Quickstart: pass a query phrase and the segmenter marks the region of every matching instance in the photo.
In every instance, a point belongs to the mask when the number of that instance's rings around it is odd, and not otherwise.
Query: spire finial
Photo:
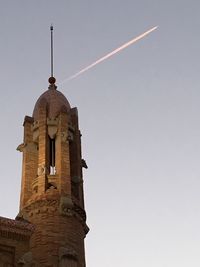
[[[49,81],[50,84],[49,88],[53,88],[56,89],[56,88],[55,84],[56,80],[53,76],[53,26],[52,23],[50,27],[51,37],[51,76],[48,81]]]
[[[52,23],[50,27],[51,35],[51,77],[53,77],[53,27]]]

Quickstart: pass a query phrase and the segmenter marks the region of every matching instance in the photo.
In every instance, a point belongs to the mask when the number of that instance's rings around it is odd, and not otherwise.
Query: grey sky
[[[25,115],[31,115],[36,100],[48,86],[47,80],[50,72],[49,27],[52,22],[55,28],[55,73],[58,83],[117,47],[154,26],[159,25],[159,29],[132,46],[73,80],[57,88],[66,95],[72,106],[78,106],[80,125],[83,136],[83,156],[90,167],[85,173],[85,194],[88,224],[91,229],[86,239],[86,247],[87,267],[179,267],[200,267],[200,191],[200,92],[199,88],[200,80],[199,72],[200,68],[199,52],[200,46],[200,2],[196,0],[187,1],[179,0],[158,1],[152,0],[121,0],[25,1],[0,0],[0,26],[1,45],[0,54],[1,90],[0,106],[1,120],[0,156],[1,168],[0,215],[8,217],[15,217],[18,211],[21,176],[21,155],[15,149],[23,140],[23,119]]]

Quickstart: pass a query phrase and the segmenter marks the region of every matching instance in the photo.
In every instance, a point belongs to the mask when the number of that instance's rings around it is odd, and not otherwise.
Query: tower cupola
[[[81,135],[78,123],[78,113],[77,108],[71,108],[67,99],[62,93],[58,91],[55,82],[55,78],[51,77],[49,80],[49,89],[42,94],[38,99],[35,105],[32,117],[25,116],[24,123],[24,141],[18,148],[23,154],[22,176],[20,206],[20,211],[18,217],[22,217],[36,226],[35,231],[31,238],[31,251],[33,259],[39,266],[60,266],[81,267],[85,267],[84,239],[89,229],[86,224],[86,215],[84,206],[83,185],[83,177],[82,168],[87,166],[81,155]]]
[[[36,103],[34,108],[33,115],[34,120],[38,120],[39,118],[39,110],[42,104],[46,103],[47,107],[47,117],[52,118],[54,118],[58,116],[61,111],[62,110],[66,110],[66,112],[69,112],[71,108],[69,103],[67,99],[61,92],[57,90],[57,88],[55,84],[50,84],[49,87],[49,89],[42,94],[38,99]]]

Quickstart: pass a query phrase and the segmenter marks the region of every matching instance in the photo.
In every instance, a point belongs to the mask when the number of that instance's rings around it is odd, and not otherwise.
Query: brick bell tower
[[[89,229],[86,224],[86,214],[84,206],[82,167],[88,168],[81,155],[81,135],[78,124],[78,115],[77,108],[71,108],[69,103],[65,96],[57,90],[55,77],[49,77],[49,89],[40,96],[35,105],[32,117],[26,116],[24,120],[24,141],[17,149],[23,153],[22,175],[20,205],[20,210],[17,218],[26,220],[35,226],[35,230],[31,237],[30,244],[30,251],[27,256],[32,264],[31,266],[48,266],[54,267],[58,266],[77,267],[86,267],[85,262],[84,239]]]

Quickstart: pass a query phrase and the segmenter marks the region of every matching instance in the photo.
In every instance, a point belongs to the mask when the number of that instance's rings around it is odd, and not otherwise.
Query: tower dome
[[[48,104],[47,105],[47,116],[50,118],[54,118],[59,115],[60,112],[64,110],[68,112],[71,108],[69,103],[67,99],[60,91],[56,90],[56,86],[53,84],[54,85],[50,85],[48,90],[43,93],[38,99],[35,105],[33,112],[33,116],[34,120],[38,120],[39,118],[39,107],[44,103]]]

